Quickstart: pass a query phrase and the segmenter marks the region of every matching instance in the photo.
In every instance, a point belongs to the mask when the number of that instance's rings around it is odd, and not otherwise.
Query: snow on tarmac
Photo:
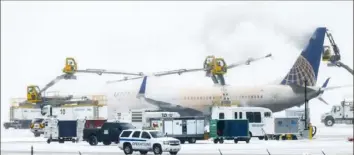
[[[219,150],[225,155],[229,154],[235,155],[254,154],[259,155],[261,154],[268,155],[267,149],[271,154],[282,155],[300,155],[305,153],[314,154],[322,154],[322,150],[327,155],[353,155],[353,143],[347,141],[347,138],[353,136],[353,126],[347,125],[336,125],[332,127],[319,126],[317,134],[313,140],[281,141],[261,141],[253,137],[249,144],[242,142],[235,144],[231,141],[227,141],[223,144],[214,144],[210,141],[199,141],[195,144],[182,144],[182,150],[178,153],[182,155],[202,154],[219,155]],[[47,144],[45,139],[42,137],[35,138],[29,130],[9,130],[4,130],[1,134],[1,154],[12,155],[29,154],[31,146],[33,146],[35,154],[49,154],[53,155],[60,154],[78,154],[79,150],[82,155],[95,154],[105,155],[112,154],[118,155],[119,154],[125,154],[114,144],[107,146],[102,145],[92,146],[85,142],[76,143],[68,142],[61,144],[54,142]]]

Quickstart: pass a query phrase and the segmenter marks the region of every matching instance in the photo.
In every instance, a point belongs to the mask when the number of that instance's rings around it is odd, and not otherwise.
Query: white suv
[[[150,151],[154,152],[155,155],[158,154],[162,154],[162,152],[170,152],[171,155],[176,155],[181,148],[179,140],[174,138],[168,137],[164,137],[162,133],[160,131],[156,130],[147,130],[135,129],[132,129],[128,130],[124,130],[119,136],[119,142],[118,147],[123,150],[125,154],[132,154],[134,150],[135,151],[139,151],[142,154],[146,154]]]

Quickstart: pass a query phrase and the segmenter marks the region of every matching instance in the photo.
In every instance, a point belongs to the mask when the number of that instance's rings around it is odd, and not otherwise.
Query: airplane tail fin
[[[145,98],[146,87],[147,83],[147,76],[144,76],[143,80],[138,93],[137,96],[137,98]]]
[[[325,36],[325,34],[327,30],[325,27],[320,27],[315,30],[307,45],[298,58],[293,66],[281,82],[281,85],[291,85],[295,84],[296,85],[303,86],[305,85],[304,81],[306,78],[308,86],[315,86],[317,81],[318,72],[320,64],[321,59],[321,55],[323,51],[323,47]]]

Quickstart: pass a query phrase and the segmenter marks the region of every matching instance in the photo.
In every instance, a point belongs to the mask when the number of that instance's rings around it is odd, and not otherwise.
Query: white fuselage
[[[218,104],[222,100],[227,100],[232,102],[230,103],[239,106],[262,107],[268,108],[274,112],[281,111],[296,106],[301,106],[304,102],[304,89],[300,87],[294,87],[287,85],[266,85],[262,86],[251,87],[227,86],[222,87],[218,86],[214,86],[199,88],[190,88],[175,90],[159,90],[154,93],[156,94],[147,94],[146,97],[157,101],[167,102],[173,105],[188,108],[194,109],[199,111],[203,111],[209,108],[214,104]],[[133,91],[129,92],[110,92],[109,96],[112,100],[108,103],[109,108],[116,109],[121,109],[122,107],[131,109],[154,108],[158,108],[154,105],[151,105],[136,97],[138,91]],[[308,99],[312,99],[318,95],[318,91],[308,91]]]

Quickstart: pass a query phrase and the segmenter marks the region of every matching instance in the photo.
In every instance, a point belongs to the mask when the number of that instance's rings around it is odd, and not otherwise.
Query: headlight
[[[169,145],[169,141],[163,141],[164,146],[165,145]]]

